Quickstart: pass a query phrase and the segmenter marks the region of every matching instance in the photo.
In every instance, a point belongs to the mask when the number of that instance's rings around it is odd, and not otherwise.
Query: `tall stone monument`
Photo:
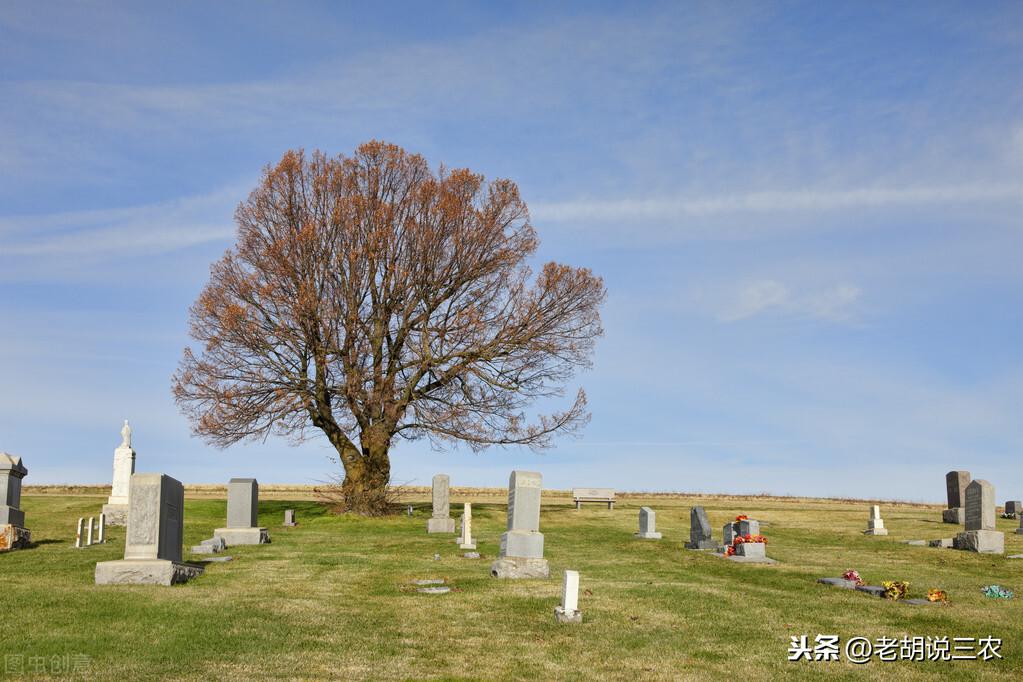
[[[987,481],[979,479],[971,482],[965,489],[965,531],[958,534],[954,540],[954,547],[958,549],[983,553],[1004,554],[1004,533],[997,531],[995,523],[995,506],[994,487]]]
[[[222,538],[227,546],[265,544],[271,542],[267,528],[258,526],[258,481],[253,478],[231,478],[228,484],[227,519],[227,527],[214,530],[214,538]]]
[[[702,550],[717,549],[717,545],[712,538],[712,532],[709,520],[705,511],[702,506],[691,507],[690,541],[685,544],[685,548],[695,550]]]
[[[166,475],[154,473],[138,473],[131,476],[129,487],[129,506],[124,559],[97,563],[95,571],[95,584],[146,584],[169,585],[184,582],[203,573],[202,567],[182,562],[183,518],[184,492],[180,482]]]
[[[650,508],[645,506],[640,508],[639,517],[639,532],[635,533],[635,537],[645,539],[662,539],[662,534],[656,531],[656,512]]]
[[[863,534],[881,536],[888,536],[888,531],[884,526],[883,520],[880,515],[879,505],[871,505],[870,516],[868,520],[868,527]]]
[[[455,533],[455,521],[450,516],[450,477],[445,474],[436,474],[432,480],[432,516],[428,521],[428,533]]]
[[[107,524],[113,526],[126,526],[129,506],[129,490],[130,480],[135,470],[136,453],[131,446],[131,439],[132,431],[127,419],[121,429],[122,443],[114,450],[112,491],[107,503],[103,506],[102,511],[106,518]]]
[[[31,544],[31,532],[25,528],[25,514],[20,508],[22,480],[28,472],[20,457],[0,451],[0,552],[24,548]]]
[[[461,531],[460,535],[456,540],[460,549],[476,550],[476,540],[472,536],[472,510],[471,503],[464,503],[464,509],[461,524]]]
[[[543,558],[544,538],[539,529],[542,475],[536,472],[514,471],[510,475],[507,530],[501,537],[498,559],[491,566],[491,576],[502,578],[547,578],[549,574],[549,563]]]
[[[964,509],[965,491],[971,480],[970,471],[951,471],[946,474],[947,509],[942,512],[943,522],[961,525],[965,522]]]

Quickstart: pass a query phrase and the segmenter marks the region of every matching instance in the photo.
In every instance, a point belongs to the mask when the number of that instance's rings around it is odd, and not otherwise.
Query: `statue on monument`
[[[131,428],[127,419],[126,419],[123,426],[121,430],[122,442],[120,446],[122,448],[131,448]]]

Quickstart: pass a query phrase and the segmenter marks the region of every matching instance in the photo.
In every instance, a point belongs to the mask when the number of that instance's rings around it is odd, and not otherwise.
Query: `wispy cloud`
[[[531,205],[531,213],[538,219],[551,222],[636,220],[643,221],[665,221],[687,216],[708,216],[734,214],[821,212],[850,209],[926,205],[968,204],[982,202],[1002,202],[1023,203],[1023,183],[1017,184],[977,184],[913,187],[779,190],[742,192],[709,196],[602,199],[587,199],[535,204]]]
[[[742,284],[716,315],[720,321],[733,322],[750,318],[761,314],[773,312],[835,322],[850,321],[854,316],[854,309],[861,296],[860,288],[847,283],[840,284],[817,291],[798,293],[788,286],[774,279],[766,279]]]
[[[202,195],[146,205],[100,210],[65,212],[32,216],[0,217],[0,254],[15,257],[48,257],[65,255],[103,257],[158,254],[200,244],[228,239],[233,236],[233,209],[243,196],[240,186],[233,186]]]

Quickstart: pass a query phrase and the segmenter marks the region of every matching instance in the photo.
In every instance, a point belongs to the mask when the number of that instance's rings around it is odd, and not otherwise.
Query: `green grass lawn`
[[[101,497],[26,495],[22,504],[36,547],[0,555],[3,660],[9,678],[175,679],[670,679],[818,677],[826,674],[843,678],[1019,678],[1023,673],[1023,599],[996,600],[983,597],[980,587],[995,582],[1023,594],[1023,560],[904,545],[902,539],[950,537],[956,528],[940,523],[940,510],[903,504],[881,507],[890,537],[863,537],[868,504],[809,500],[702,498],[718,539],[721,526],[740,512],[761,520],[775,566],[741,565],[681,547],[688,537],[690,498],[629,498],[612,512],[593,504],[576,512],[567,499],[546,499],[541,522],[552,573],[549,580],[507,581],[488,576],[505,523],[505,506],[492,501],[474,504],[474,529],[483,559],[465,559],[450,535],[426,535],[427,499],[417,502],[415,516],[371,519],[327,515],[315,502],[262,501],[259,520],[271,529],[272,545],[230,548],[231,563],[207,564],[204,576],[175,587],[94,585],[94,563],[123,557],[124,528],[110,529],[107,544],[77,551],[72,545],[76,518],[99,513]],[[938,662],[787,662],[790,636],[803,634],[900,638],[904,636],[1001,637],[1003,660]],[[855,567],[869,584],[897,578],[911,582],[911,598],[937,586],[949,592],[950,605],[909,606],[814,583],[817,577],[838,575]],[[226,502],[200,499],[186,501],[185,551],[224,524]],[[564,569],[580,570],[582,625],[557,625],[553,619]],[[634,540],[640,504],[654,507],[662,541]],[[408,587],[413,579],[440,577],[456,589],[445,595],[419,595]],[[1023,553],[1023,536],[1012,534],[1017,522],[999,519],[1008,554]],[[298,510],[298,528],[280,527],[285,508]],[[77,655],[80,673],[64,672]]]

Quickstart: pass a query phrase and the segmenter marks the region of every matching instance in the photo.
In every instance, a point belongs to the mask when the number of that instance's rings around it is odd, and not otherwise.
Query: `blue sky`
[[[594,368],[577,379],[588,392],[593,418],[583,435],[540,455],[520,450],[433,452],[426,443],[400,443],[393,455],[394,481],[426,484],[438,470],[451,474],[453,485],[504,485],[511,468],[540,469],[548,486],[605,485],[621,489],[854,496],[942,501],[944,472],[962,467],[994,483],[999,501],[1023,497],[1023,17],[1020,3],[646,3],[625,7],[592,3],[375,3],[176,3],[172,5],[12,2],[0,12],[0,447],[23,456],[34,482],[107,482],[122,418],[133,423],[139,470],[165,472],[187,482],[216,482],[245,474],[267,482],[315,483],[331,473],[326,442],[314,440],[296,448],[281,440],[217,450],[192,437],[171,399],[170,379],[187,339],[187,313],[214,261],[233,242],[233,209],[255,185],[261,169],[291,147],[346,153],[368,138],[386,139],[448,166],[461,166],[518,182],[542,241],[538,258],[591,267],[605,278],[609,293]]]

